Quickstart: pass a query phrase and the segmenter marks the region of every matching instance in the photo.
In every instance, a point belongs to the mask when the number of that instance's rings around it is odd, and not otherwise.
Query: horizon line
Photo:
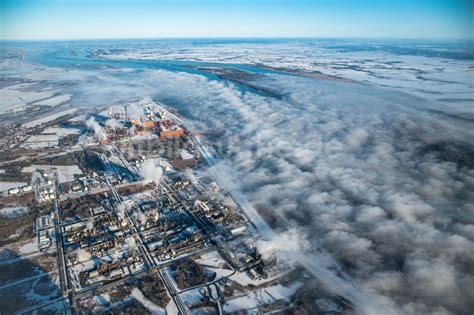
[[[116,40],[150,40],[157,39],[155,40],[170,39],[367,39],[390,40],[429,40],[462,41],[474,42],[474,37],[402,37],[390,36],[386,37],[380,36],[353,36],[349,37],[339,36],[145,36],[143,37],[89,37],[67,38],[0,38],[0,41],[35,42],[58,41],[73,41]]]

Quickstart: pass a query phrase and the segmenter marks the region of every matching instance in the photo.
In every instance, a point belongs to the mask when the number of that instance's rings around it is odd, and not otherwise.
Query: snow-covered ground
[[[49,98],[55,93],[55,91],[47,90],[29,90],[33,86],[26,83],[21,84],[13,85],[5,87],[0,90],[1,98],[1,102],[0,113],[4,114],[3,113],[21,110],[25,109],[28,105],[34,102]]]
[[[53,114],[46,116],[30,122],[26,123],[25,123],[21,126],[24,128],[32,128],[39,125],[52,121],[63,116],[64,116],[72,114],[77,111],[77,108],[72,108],[67,110],[66,110]]]
[[[158,306],[146,298],[143,294],[138,288],[134,288],[131,292],[131,296],[135,298],[137,300],[150,312],[154,315],[162,315],[166,314],[165,310],[162,308]]]
[[[80,134],[81,130],[77,128],[68,128],[52,127],[48,127],[50,128],[46,128],[42,133],[43,134],[52,134],[62,137],[75,134]]]
[[[170,297],[169,303],[167,305],[165,311],[166,309],[166,314],[178,314],[179,312],[177,307],[173,299]]]
[[[27,167],[22,168],[21,172],[26,172],[30,173],[35,171],[38,169],[48,172],[57,172],[58,178],[59,183],[69,182],[75,180],[74,175],[82,175],[83,173],[77,165],[32,165]]]
[[[110,295],[106,292],[94,296],[94,300],[97,305],[100,305],[105,306],[109,305],[110,301]]]
[[[71,122],[81,122],[85,121],[88,117],[88,115],[85,114],[79,115],[68,120]]]
[[[38,243],[37,238],[33,238],[30,242],[23,245],[19,248],[19,252],[22,254],[27,254],[33,252],[38,251]]]
[[[297,282],[288,287],[280,285],[280,284],[259,289],[249,292],[246,295],[235,298],[236,299],[227,300],[224,306],[224,312],[235,312],[241,310],[245,310],[257,308],[259,306],[265,304],[270,304],[280,300],[290,301],[291,297],[295,294],[296,290],[302,286],[302,283]]]
[[[199,287],[182,293],[179,295],[185,304],[189,307],[195,304],[197,304],[201,302],[205,299],[201,293],[202,290],[206,290],[204,286],[204,288]]]
[[[199,258],[194,259],[196,262],[206,267],[211,267],[218,268],[223,265],[227,265],[226,264],[225,260],[221,258],[217,251],[213,251],[201,255]]]
[[[57,147],[59,144],[59,140],[64,137],[70,135],[76,134],[80,134],[81,130],[77,128],[67,128],[53,127],[49,127],[40,134],[29,137],[24,143],[20,145],[23,148],[32,148],[32,149],[36,148]]]
[[[215,279],[221,279],[225,277],[229,276],[234,272],[223,259],[219,255],[216,251],[208,253],[203,255],[199,258],[194,260],[200,264],[206,269],[210,272],[215,273],[216,275]]]
[[[21,145],[22,148],[29,148],[34,149],[50,147],[55,147],[59,145],[59,138],[58,136],[53,134],[53,135],[48,134],[46,135],[40,134],[42,135],[34,135],[29,138],[22,144]]]
[[[71,99],[71,94],[61,94],[63,95],[58,95],[35,103],[35,105],[58,106],[56,105],[59,105],[65,103]]]
[[[181,157],[183,160],[192,159],[195,157],[195,156],[188,151],[189,150],[184,149],[183,148],[180,152]]]
[[[262,285],[277,279],[282,276],[291,271],[290,269],[285,272],[265,279],[251,279],[247,272],[238,272],[233,275],[229,277],[229,279],[238,283],[243,286],[253,285],[255,286]]]
[[[4,208],[0,208],[0,214],[4,215],[10,218],[16,217],[16,216],[27,212],[29,208],[25,207],[2,207]]]

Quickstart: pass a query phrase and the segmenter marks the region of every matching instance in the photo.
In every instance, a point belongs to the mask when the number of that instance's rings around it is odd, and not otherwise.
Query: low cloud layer
[[[242,189],[255,203],[264,204],[301,229],[313,247],[320,247],[329,252],[342,268],[364,288],[390,298],[400,314],[468,314],[473,308],[474,277],[473,208],[474,175],[469,155],[471,131],[423,111],[423,100],[397,92],[367,87],[276,76],[262,83],[287,92],[289,97],[283,101],[238,91],[235,87],[213,82],[202,83],[192,77],[186,88],[198,91],[197,96],[206,91],[207,95],[186,108],[190,116],[201,117],[202,126],[224,131],[218,139],[226,142],[225,158],[230,161]]]

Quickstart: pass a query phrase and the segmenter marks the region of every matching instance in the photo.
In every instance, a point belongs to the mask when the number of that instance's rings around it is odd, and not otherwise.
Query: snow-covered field
[[[207,270],[216,274],[216,279],[221,279],[230,275],[234,272],[223,259],[219,255],[216,251],[208,253],[201,256],[202,257],[194,260],[200,264],[207,269]]]
[[[21,145],[22,148],[27,148],[34,149],[51,147],[55,147],[59,145],[59,137],[56,135],[46,135],[40,134],[42,135],[34,135],[29,138],[22,144]]]
[[[72,114],[77,111],[77,108],[72,108],[67,110],[66,110],[53,114],[46,116],[30,122],[26,123],[25,123],[21,126],[24,128],[32,128],[39,125],[49,122],[66,115]]]
[[[208,298],[204,298],[202,294],[201,293],[202,290],[206,290],[204,286],[204,288],[199,287],[182,293],[179,295],[183,301],[188,307],[199,303]]]
[[[244,295],[231,300],[227,300],[224,306],[224,312],[236,312],[240,310],[248,310],[256,308],[261,305],[273,303],[280,300],[290,301],[291,297],[295,294],[296,290],[303,285],[300,283],[293,283],[290,287],[282,286],[280,284],[259,289],[249,292]]]
[[[58,178],[59,183],[69,182],[74,180],[74,175],[82,175],[83,173],[77,165],[32,165],[27,167],[22,168],[21,172],[26,172],[30,173],[35,171],[38,169],[48,172],[57,172]]]
[[[131,292],[131,296],[135,298],[137,300],[150,312],[154,315],[162,315],[166,314],[165,310],[162,308],[158,306],[146,298],[143,294],[138,288],[134,288]]]
[[[26,254],[38,251],[38,242],[37,238],[33,238],[30,242],[27,243],[22,245],[19,249],[19,252],[22,254]]]
[[[0,90],[1,99],[0,114],[7,112],[17,111],[25,108],[25,106],[29,105],[37,101],[41,101],[49,98],[56,92],[52,90],[36,90],[33,85],[26,83],[21,84],[13,85],[5,87]]]
[[[2,207],[4,208],[0,208],[0,214],[4,215],[10,218],[16,217],[16,216],[27,212],[28,210],[28,208],[24,207]]]
[[[60,138],[70,135],[76,134],[80,134],[81,130],[76,128],[69,128],[49,127],[42,132],[42,134],[34,135],[27,139],[24,143],[20,145],[23,148],[27,148],[34,149],[52,147],[58,147]]]
[[[71,99],[71,94],[61,94],[63,95],[58,95],[35,103],[35,105],[58,106],[56,105],[59,105],[65,103]]]
[[[195,259],[196,262],[206,267],[211,267],[218,268],[221,266],[226,264],[225,260],[223,260],[220,256],[217,251],[214,251],[203,254],[200,257]]]
[[[43,131],[42,134],[52,134],[62,137],[74,134],[80,134],[81,130],[76,128],[67,128],[53,127],[49,127]]]

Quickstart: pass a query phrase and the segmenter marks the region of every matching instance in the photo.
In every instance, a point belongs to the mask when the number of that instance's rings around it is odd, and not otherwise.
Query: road
[[[168,273],[159,269],[158,271],[161,278],[167,289],[175,303],[181,315],[186,315],[190,314],[190,313],[187,307],[184,303],[179,295],[177,294],[176,289],[173,282],[169,277]]]
[[[214,301],[216,302],[218,309],[218,313],[219,315],[223,315],[224,314],[223,307],[221,301],[222,291],[221,293],[220,287],[216,284],[212,284],[207,287],[208,289],[209,298]],[[212,289],[213,285],[215,289],[215,290]],[[214,294],[215,292],[215,296]]]
[[[55,195],[56,193],[56,198],[53,203],[55,218],[54,223],[56,244],[58,252],[58,267],[60,272],[60,276],[61,288],[62,292],[65,293],[69,290],[69,277],[67,269],[66,259],[63,246],[63,240],[61,228],[62,224],[59,209],[59,203],[58,199],[60,190],[59,189],[59,184],[57,176],[57,172],[55,172],[54,183],[56,190]]]

